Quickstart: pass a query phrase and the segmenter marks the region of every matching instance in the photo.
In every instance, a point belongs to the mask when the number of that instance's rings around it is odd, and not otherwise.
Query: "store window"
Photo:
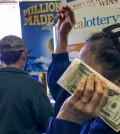
[[[20,16],[19,3],[1,3],[0,6],[0,39],[7,35],[15,35],[21,37],[22,37],[21,32],[21,27]],[[0,67],[4,66],[3,65],[3,62],[2,64],[0,60]]]
[[[0,6],[0,39],[5,36],[8,35],[15,35],[21,37],[22,37],[21,33],[21,29],[20,14],[19,3],[1,3]]]

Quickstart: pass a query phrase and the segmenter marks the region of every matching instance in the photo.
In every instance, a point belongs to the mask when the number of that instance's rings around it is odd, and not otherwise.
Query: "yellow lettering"
[[[55,6],[53,2],[50,2],[49,5],[49,10],[50,12],[54,12],[55,10]]]
[[[60,10],[61,8],[61,3],[55,2],[55,10],[56,12]]]
[[[48,3],[45,3],[46,8],[46,12],[49,12],[48,6],[49,8]]]
[[[30,12],[30,8],[28,8],[24,10],[23,11],[24,16],[32,14]]]
[[[33,20],[34,20],[33,25],[40,25],[40,24],[39,20],[38,15],[34,15]]]
[[[47,24],[47,15],[43,14],[45,15],[40,15],[41,24],[43,25]]]
[[[32,25],[32,16],[29,17],[27,18],[28,17],[24,18],[24,25],[28,25],[26,24]]]
[[[54,24],[54,23],[53,16],[54,18],[53,14],[47,14],[48,18],[48,24]]]
[[[43,6],[43,4],[40,4],[40,12],[42,13],[46,12],[46,10]]]

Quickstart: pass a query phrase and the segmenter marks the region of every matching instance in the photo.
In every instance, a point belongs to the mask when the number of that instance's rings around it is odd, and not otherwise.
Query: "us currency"
[[[76,57],[64,73],[57,82],[60,86],[61,86],[71,94],[73,93],[77,86],[81,78],[88,76],[91,73],[93,73],[97,75],[106,82],[109,88],[109,97],[108,102],[103,108],[99,116],[105,122],[113,129],[118,132],[119,130],[120,132],[120,88],[108,80],[91,68],[87,65],[78,59]]]

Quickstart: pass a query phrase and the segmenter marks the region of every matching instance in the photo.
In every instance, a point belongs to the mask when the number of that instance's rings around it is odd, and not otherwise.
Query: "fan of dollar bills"
[[[99,116],[105,122],[112,128],[117,132],[120,131],[120,88],[105,78],[97,72],[81,61],[79,59],[75,58],[73,61],[62,76],[60,78],[57,82],[57,83],[71,94],[73,93],[77,86],[81,78],[82,78],[88,75],[93,72],[94,73],[100,77],[101,79],[105,80],[110,90],[109,95],[108,103],[104,106]]]

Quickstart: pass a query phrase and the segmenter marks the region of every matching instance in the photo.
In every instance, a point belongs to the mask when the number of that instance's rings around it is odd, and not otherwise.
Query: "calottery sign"
[[[35,1],[37,2],[20,2],[20,10],[21,20],[22,36],[25,41],[28,53],[28,60],[25,69],[30,72],[34,71],[37,72],[46,72],[48,68],[48,66],[51,60],[51,55],[53,51],[54,47],[53,40],[53,27],[57,21],[54,19],[61,7],[61,2],[59,1],[38,1],[40,2]]]
[[[120,14],[119,16],[120,10],[118,9],[114,9],[114,10],[110,8],[104,7],[88,7],[86,8],[82,8],[74,11],[75,13],[76,22],[70,34],[69,35],[69,51],[73,51],[71,52],[75,51],[73,50],[77,51],[76,49],[70,49],[71,46],[75,46],[71,48],[81,48],[76,46],[83,46],[85,42],[88,37],[93,33],[99,31],[101,31],[103,27],[120,22]],[[77,50],[79,51],[81,50]]]
[[[120,0],[62,0],[62,5],[68,5],[73,9],[75,16],[76,22],[72,30],[69,35],[68,44],[69,42],[68,48],[69,54],[71,58],[78,56],[78,54],[81,48],[84,44],[87,38],[93,33],[99,31],[101,31],[102,28],[112,24],[119,23],[120,21],[120,11],[119,7],[120,3]]]
[[[85,16],[81,17],[81,20],[77,23],[75,24],[74,29],[83,28],[87,28],[91,27],[100,26],[106,24],[116,23],[120,21],[120,17],[119,12],[120,10],[116,10],[116,12],[113,11],[113,13],[110,8],[107,9],[103,8],[105,9],[97,8],[92,8],[92,9],[88,8],[88,10],[89,10],[91,14],[94,14],[91,16],[87,16],[87,13]],[[93,9],[97,10],[98,11],[102,10],[100,11],[103,12],[103,10],[107,11],[103,14],[99,13],[95,14],[97,13],[93,13]],[[82,13],[83,8],[81,11]],[[79,18],[79,15],[78,16]]]

